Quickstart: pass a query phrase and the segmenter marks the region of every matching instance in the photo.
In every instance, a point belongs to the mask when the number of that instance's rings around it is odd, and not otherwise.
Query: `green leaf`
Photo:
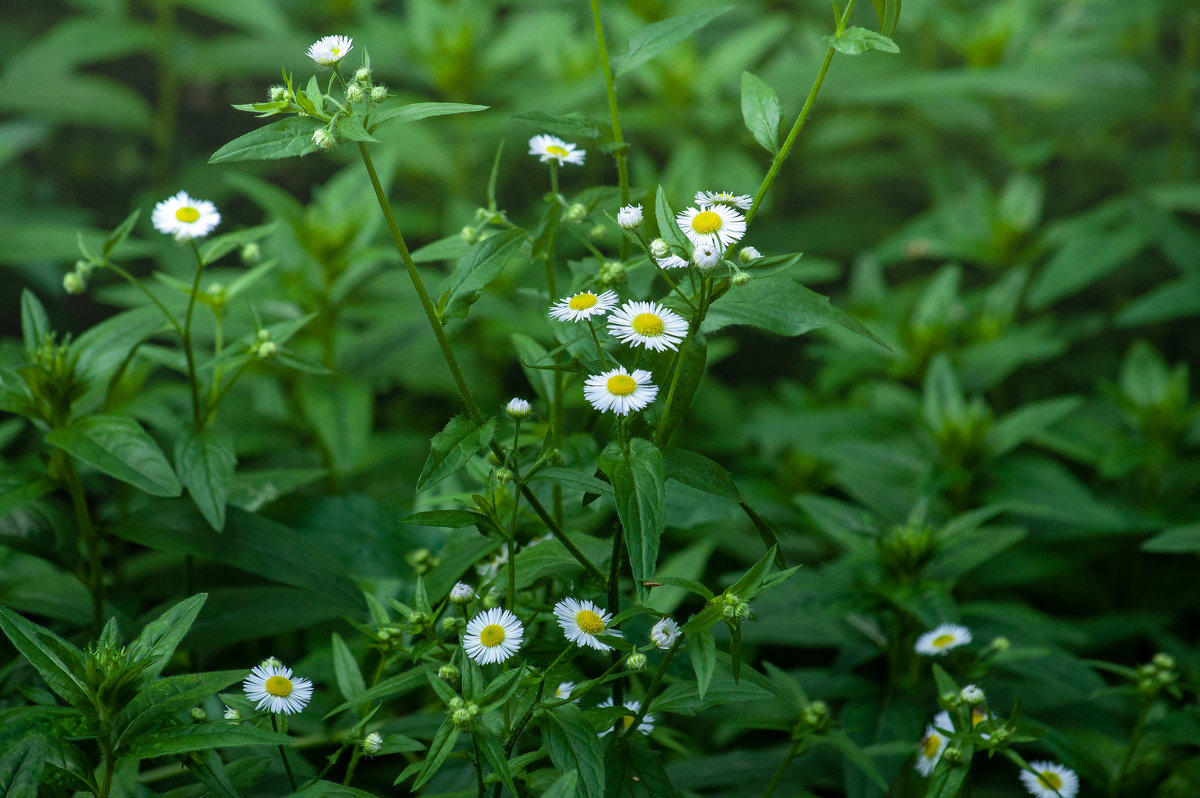
[[[882,35],[889,37],[893,35],[899,16],[902,4],[900,0],[873,0],[873,2]],[[884,785],[880,789],[887,789]]]
[[[886,793],[888,789],[887,783],[877,769],[864,750],[843,733],[835,730],[825,732],[813,738],[815,744],[828,744],[837,750],[845,760],[856,767],[882,791]]]
[[[47,443],[62,449],[77,459],[108,475],[128,483],[153,496],[172,497],[181,495],[182,488],[173,470],[156,443],[131,416],[93,415],[77,419],[68,427],[52,430],[45,438]]]
[[[330,379],[305,379],[299,383],[298,397],[300,406],[331,458],[334,467],[339,473],[346,474],[354,471],[365,456],[370,444],[373,425],[374,397],[371,385],[365,381],[342,373]],[[273,333],[272,340],[277,340]]]
[[[406,516],[402,519],[403,523],[408,524],[445,528],[462,528],[474,526],[484,535],[489,531],[500,531],[489,517],[478,512],[465,510],[436,510],[416,513]]]
[[[1200,523],[1168,529],[1145,541],[1141,546],[1143,550],[1156,553],[1200,553]]]
[[[107,259],[110,254],[126,239],[136,223],[140,215],[140,209],[134,209],[125,219],[107,238],[104,244],[102,252],[102,257]]]
[[[269,124],[243,135],[224,145],[210,157],[209,164],[239,161],[279,159],[302,156],[319,149],[313,140],[313,134],[321,126],[314,118],[297,116],[285,118]]]
[[[719,6],[662,20],[642,27],[630,37],[629,46],[626,52],[611,59],[610,65],[614,76],[618,77],[655,57],[657,55],[682,42],[716,18],[730,10],[733,6]]]
[[[41,735],[33,735],[25,738],[0,753],[0,793],[9,798],[37,798],[47,752],[47,744]]]
[[[747,325],[782,335],[794,336],[835,323],[888,349],[886,344],[850,315],[831,304],[828,298],[803,286],[786,273],[751,280],[747,285],[731,290],[716,300],[710,308],[702,329],[708,333],[733,325]]]
[[[659,185],[656,192],[656,215],[660,236],[666,240],[671,246],[677,247],[689,253],[694,249],[690,242],[679,228],[676,219],[676,214],[670,204],[663,186]]]
[[[716,654],[715,637],[710,627],[694,632],[685,632],[689,655],[697,680],[697,688],[699,697],[702,701],[713,677],[716,661]]]
[[[21,296],[21,325],[25,349],[29,353],[33,353],[47,336],[51,333],[51,329],[48,317],[44,308],[36,296],[28,289],[23,289]]]
[[[671,446],[662,452],[666,477],[713,495],[722,497],[740,503],[742,498],[728,471],[714,461],[696,452]]]
[[[372,134],[384,127],[396,124],[413,122],[432,117],[476,112],[487,110],[489,106],[472,104],[431,102],[420,102],[399,106],[386,106],[371,117],[366,129]]]
[[[128,651],[134,659],[149,658],[150,662],[141,674],[142,683],[147,683],[158,675],[166,666],[180,643],[191,627],[207,599],[207,594],[201,593],[178,602],[144,627],[136,639],[129,644]]]
[[[554,377],[550,372],[544,369],[532,368],[525,364],[537,362],[547,355],[547,350],[539,343],[532,338],[522,333],[512,333],[511,339],[525,375],[538,397],[549,402],[554,392]]]
[[[658,421],[660,441],[669,441],[673,432],[687,415],[697,391],[703,379],[707,363],[708,349],[707,337],[699,331],[693,331],[684,351],[680,355],[683,361],[675,388],[675,395],[670,406],[663,417]]]
[[[516,113],[509,117],[511,120],[522,123],[539,131],[570,139],[594,139],[600,135],[601,124],[591,117],[579,112],[574,112],[564,115],[551,115],[538,111]]]
[[[579,775],[581,786],[580,794],[585,798],[604,798],[606,791],[604,759],[600,746],[600,739],[577,705],[568,703],[543,710],[536,718],[543,737],[543,743],[556,769],[560,772],[575,770]]]
[[[987,447],[993,456],[999,456],[1015,448],[1027,439],[1040,433],[1075,412],[1083,403],[1083,398],[1074,396],[1068,396],[1028,403],[1022,406],[995,422],[988,432],[986,440]]]
[[[341,712],[366,702],[389,699],[410,692],[427,684],[425,672],[417,667],[408,671],[389,678],[358,695],[355,700],[345,702],[335,707],[326,714],[323,719],[327,719]]]
[[[439,317],[444,325],[447,318],[466,318],[470,307],[478,300],[487,284],[497,277],[512,256],[519,250],[525,239],[526,231],[518,228],[498,233],[472,246],[466,255],[459,260],[454,270],[443,282],[436,292],[441,296],[438,305]]]
[[[431,451],[425,463],[417,483],[417,490],[426,490],[459,470],[476,454],[488,445],[494,436],[495,419],[488,419],[481,425],[476,425],[463,416],[455,416],[431,441]]]
[[[379,142],[365,129],[361,116],[356,115],[348,117],[342,116],[337,117],[333,130],[336,140],[340,142],[345,141]]]
[[[123,708],[112,721],[114,747],[119,755],[124,753],[128,745],[161,729],[168,729],[177,726],[176,716],[202,703],[220,691],[244,679],[247,673],[244,669],[211,673],[184,674],[154,681]]]
[[[676,793],[661,763],[659,754],[651,749],[643,734],[610,736],[605,754],[607,793],[608,798],[675,798]]]
[[[44,679],[51,690],[73,706],[82,709],[91,708],[92,701],[91,691],[82,678],[85,670],[83,652],[44,627],[33,623],[5,607],[0,606],[0,628],[16,648]]]
[[[247,745],[290,745],[294,742],[290,736],[252,726],[233,724],[223,721],[194,724],[167,729],[153,729],[139,736],[126,741],[127,756],[134,759],[144,759],[210,749]]]
[[[486,729],[481,727],[474,731],[473,735],[481,750],[503,785],[508,788],[513,798],[519,798],[521,793],[517,790],[501,741],[493,734]]]
[[[632,438],[626,450],[617,442],[610,443],[599,457],[599,466],[613,485],[617,510],[622,526],[630,563],[630,568],[640,600],[644,603],[649,592],[642,581],[654,576],[665,518],[665,479],[662,454],[651,442],[641,438]]]
[[[1058,300],[1077,293],[1133,258],[1147,244],[1147,232],[1139,227],[1130,227],[1116,232],[1106,232],[1072,237],[1044,266],[1031,288],[1027,300],[1030,307],[1036,310],[1044,308]]]
[[[225,523],[227,487],[234,474],[236,459],[229,437],[208,427],[197,432],[188,427],[177,443],[175,455],[177,473],[180,481],[212,528],[218,532],[223,530]]]
[[[1190,276],[1159,285],[1133,300],[1116,315],[1116,322],[1119,327],[1131,327],[1200,315],[1200,279]]]
[[[550,466],[539,470],[529,480],[534,481],[543,480],[571,490],[576,490],[599,495],[612,495],[614,491],[612,485],[595,477],[570,468]]]
[[[575,798],[577,794],[577,786],[579,779],[578,770],[572,769],[561,774],[542,794],[542,798]]]
[[[123,363],[131,351],[164,327],[166,323],[158,307],[146,306],[119,313],[91,327],[71,343],[70,351],[77,359],[76,372],[79,380],[88,386],[87,398],[76,400],[72,408],[78,412],[79,408],[99,405],[108,389],[108,381]]]
[[[331,639],[333,661],[336,682],[340,693],[347,702],[353,702],[357,705],[356,714],[361,715],[368,703],[359,697],[366,691],[365,681],[357,662],[342,638],[335,631]]]
[[[850,26],[838,36],[831,35],[824,38],[831,47],[844,54],[855,55],[872,50],[890,53],[899,53],[900,49],[896,43],[886,35],[857,26]]]
[[[930,363],[926,372],[923,389],[923,413],[926,421],[935,430],[941,430],[964,418],[966,414],[966,402],[961,386],[948,357],[945,353],[938,353]]]
[[[428,753],[417,778],[412,785],[413,790],[418,790],[435,775],[446,759],[452,752],[459,735],[459,730],[448,718],[438,730],[429,748]]]
[[[778,136],[782,110],[781,104],[774,90],[767,84],[747,70],[741,74],[741,106],[743,118],[746,126],[757,142],[773,155],[777,153],[779,145]]]

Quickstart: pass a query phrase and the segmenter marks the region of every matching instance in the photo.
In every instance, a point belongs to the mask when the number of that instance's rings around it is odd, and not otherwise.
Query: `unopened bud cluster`
[[[1139,667],[1137,673],[1137,689],[1140,694],[1147,697],[1153,697],[1163,690],[1171,688],[1178,679],[1177,665],[1175,659],[1168,654],[1160,652],[1153,657],[1152,661]]]
[[[266,360],[275,357],[278,353],[278,346],[271,339],[271,334],[269,330],[264,328],[259,330],[254,341],[251,345],[251,353],[260,359]]]
[[[801,710],[799,718],[793,731],[795,736],[799,737],[809,734],[819,733],[829,726],[831,715],[829,706],[824,701],[814,701],[807,705]]]
[[[469,731],[474,726],[475,718],[480,714],[480,708],[476,703],[456,697],[450,701],[448,712],[452,723],[461,731]]]
[[[748,602],[735,594],[725,593],[712,599],[710,603],[719,608],[722,617],[730,627],[737,627],[750,616],[751,612]]]

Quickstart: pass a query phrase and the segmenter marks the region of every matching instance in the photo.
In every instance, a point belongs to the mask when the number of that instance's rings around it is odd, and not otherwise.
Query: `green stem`
[[[1119,794],[1121,785],[1132,762],[1136,750],[1140,742],[1149,713],[1151,702],[1147,700],[1142,700],[1140,709],[1130,741],[1117,772],[1110,786],[1110,795],[1115,797]]]
[[[769,169],[755,196],[751,207],[744,218],[747,224],[752,220],[764,197],[776,178],[810,112],[822,85],[836,50],[831,46],[827,51],[820,69],[800,112],[782,146],[775,156]],[[849,0],[838,24],[836,34],[840,34],[844,29],[857,0]]]
[[[178,335],[183,336],[183,328],[164,304],[137,279],[121,267],[107,262],[105,265],[135,287],[142,291],[159,309]]]
[[[189,297],[182,333],[184,351],[186,359],[193,406],[193,427],[196,431],[200,430],[203,418],[201,407],[200,394],[191,335],[191,327],[196,299],[199,289],[199,284],[205,269],[205,264],[201,255],[196,241],[192,238],[191,243],[198,264]]]
[[[705,317],[710,303],[707,279],[702,278],[699,294],[699,305],[696,315],[689,325],[688,332],[679,348],[666,399],[655,432],[655,445],[661,447],[666,442],[671,430],[667,423],[681,373],[685,363],[687,350]]]
[[[608,580],[607,603],[607,610],[615,616],[620,613],[620,565],[624,548],[623,541],[623,526],[619,522],[614,525],[613,544],[610,560],[610,571]],[[613,697],[614,705],[623,706],[623,683],[619,680],[613,684]],[[613,667],[617,666],[623,656],[619,649],[614,649],[611,655],[611,662]]]
[[[298,788],[298,784],[288,759],[284,745],[280,744],[278,747],[284,768],[290,784],[292,791],[296,792]],[[279,714],[272,714],[272,719],[275,730],[280,733],[286,733],[287,728],[286,719],[281,720]]]
[[[516,569],[515,565],[516,549],[515,543],[516,527],[521,496],[520,489],[521,482],[518,467],[518,459],[519,433],[521,422],[521,418],[515,418],[514,423],[514,432],[511,462],[514,486],[513,493],[513,506],[508,527],[508,557],[506,565],[507,575],[507,607],[511,612],[516,612],[516,581],[515,577]]]
[[[485,791],[484,778],[482,768],[482,755],[476,738],[472,734],[472,743],[474,755],[473,758],[477,784],[477,792],[478,798],[485,798]]]
[[[770,798],[783,776],[789,764],[800,752],[801,747],[803,743],[803,739],[798,739],[793,741],[785,755],[783,760],[775,772],[771,780],[764,791],[762,798]]]
[[[358,763],[362,755],[362,751],[359,746],[355,746],[348,764],[346,772],[342,782],[342,786],[350,786]]]
[[[610,360],[608,353],[602,348],[596,331],[590,316],[586,320],[602,363],[607,364]],[[559,372],[555,372],[556,375],[561,373]]]
[[[656,694],[670,662],[676,653],[683,638],[680,634],[667,651],[642,699],[639,709],[625,733],[629,734],[636,730],[649,710],[650,704]]]
[[[78,473],[74,463],[70,456],[63,452],[61,458],[67,488],[71,498],[80,532],[83,538],[89,562],[88,586],[92,599],[92,622],[94,634],[99,635],[103,627],[104,619],[103,607],[104,601],[104,586],[99,537],[92,522]]]
[[[463,376],[457,361],[451,349],[441,321],[419,274],[392,212],[374,166],[364,142],[358,142],[359,150],[389,230],[440,348],[444,359],[461,396],[469,416],[477,424],[483,424],[484,418]]]
[[[598,48],[598,55],[605,82],[608,105],[611,119],[614,146],[613,153],[616,161],[622,206],[630,203],[630,191],[626,147],[623,137],[615,89],[615,81],[612,73],[609,55],[599,9],[599,0],[590,0],[591,7]],[[629,244],[627,239],[622,238],[620,253],[622,262],[628,259]]]

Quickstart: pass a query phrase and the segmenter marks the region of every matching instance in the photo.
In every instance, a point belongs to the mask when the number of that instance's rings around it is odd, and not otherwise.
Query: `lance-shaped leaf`
[[[633,578],[640,598],[644,603],[648,592],[642,581],[654,576],[661,537],[665,521],[665,478],[662,454],[651,442],[640,438],[633,438],[626,449],[617,442],[611,443],[600,456],[599,465],[613,486],[617,508],[623,530]]]
[[[437,116],[476,112],[486,110],[488,106],[482,105],[457,103],[420,102],[394,107],[387,107],[371,116],[366,126],[367,130],[373,133],[384,127],[401,123],[406,123]]]
[[[10,798],[37,798],[39,785],[45,764],[47,744],[41,735],[34,735],[21,740],[0,754],[0,793]]]
[[[154,496],[171,497],[180,495],[182,488],[172,468],[152,437],[132,417],[111,415],[92,415],[75,420],[70,426],[53,430],[46,436],[46,442],[64,450],[77,459],[107,474],[130,484]]]
[[[730,10],[733,6],[720,6],[662,20],[642,27],[630,37],[629,47],[626,52],[611,59],[611,67],[614,75],[619,76],[648,61],[657,55],[682,42],[713,20]]]
[[[206,428],[198,432],[188,428],[178,441],[175,454],[176,466],[180,481],[187,490],[197,507],[214,530],[222,532],[225,524],[227,487],[233,476],[236,463],[236,458],[230,439],[216,430]]]
[[[313,139],[313,134],[320,126],[314,118],[294,116],[277,121],[243,135],[224,145],[210,157],[209,164],[239,161],[279,159],[302,156],[317,150],[317,146]]]
[[[541,711],[537,721],[542,733],[543,743],[556,769],[561,772],[575,770],[580,776],[580,789],[578,794],[584,798],[604,798],[606,781],[603,757],[598,736],[579,708],[573,704],[565,704]]]
[[[431,441],[431,452],[423,468],[417,484],[418,490],[425,490],[451,475],[467,463],[473,456],[490,443],[494,435],[495,419],[489,419],[481,425],[477,425],[463,416],[455,416]]]
[[[128,649],[132,659],[150,658],[150,662],[141,674],[141,682],[147,683],[158,675],[168,663],[182,639],[191,627],[207,598],[207,594],[201,593],[180,601],[144,627],[136,639],[130,643]]]
[[[136,759],[144,759],[210,749],[246,745],[290,745],[294,741],[287,735],[252,726],[231,724],[222,720],[203,724],[183,725],[168,729],[155,729],[126,741],[126,756]]]
[[[447,318],[466,318],[470,306],[478,300],[487,284],[497,277],[511,257],[520,249],[525,237],[525,231],[519,228],[504,231],[476,244],[458,262],[455,268],[438,289],[441,297],[438,304],[438,311],[443,324]]]
[[[742,73],[741,84],[741,105],[744,122],[756,141],[773,155],[778,152],[778,134],[782,111],[781,104],[774,90],[759,78],[747,71]]]
[[[832,35],[824,37],[831,47],[841,53],[851,55],[856,55],[872,50],[890,53],[899,53],[900,49],[894,41],[883,34],[860,27],[852,26],[843,31],[841,35]]]
[[[83,652],[51,631],[27,620],[18,614],[0,605],[0,628],[16,648],[39,673],[53,692],[75,707],[87,710],[91,705],[91,692],[83,680],[84,666]]]

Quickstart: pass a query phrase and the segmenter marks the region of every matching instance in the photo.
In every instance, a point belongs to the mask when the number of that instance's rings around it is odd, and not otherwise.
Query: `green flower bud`
[[[258,344],[255,349],[255,353],[257,357],[264,360],[274,358],[278,352],[278,347],[273,341],[266,341]]]
[[[383,103],[388,97],[388,91],[385,86],[379,85],[371,89],[370,96],[372,103]]]
[[[1173,657],[1168,654],[1160,652],[1153,657],[1152,662],[1155,666],[1163,670],[1174,670],[1176,666],[1176,663]]]
[[[372,732],[360,741],[360,747],[363,753],[369,756],[377,755],[382,749],[383,745],[383,736],[378,732]]]
[[[473,244],[479,240],[479,232],[475,227],[465,226],[460,230],[460,237],[466,244]]]
[[[743,287],[751,281],[751,275],[745,272],[740,271],[735,273],[731,279],[731,284],[735,287]]]
[[[461,618],[450,616],[446,616],[441,622],[443,631],[449,635],[460,635],[465,629],[466,621]]]
[[[514,475],[512,471],[506,468],[498,468],[495,472],[495,477],[498,483],[505,485],[510,483],[514,479]]]
[[[347,103],[357,103],[363,101],[366,97],[366,92],[360,84],[356,83],[351,83],[346,89],[346,99]]]
[[[335,137],[326,129],[322,128],[317,130],[313,133],[312,139],[314,143],[318,148],[326,150],[332,149],[337,143]]]
[[[66,274],[63,279],[63,288],[68,294],[77,295],[83,293],[86,289],[86,280],[77,272],[73,271]]]
[[[586,206],[580,203],[574,203],[568,207],[565,215],[568,222],[575,223],[579,223],[585,220],[587,216],[587,210]]]
[[[590,229],[588,234],[591,239],[596,240],[602,240],[606,238],[608,234],[608,230],[603,224],[597,224]]]
[[[202,707],[193,707],[189,712],[189,717],[193,722],[198,724],[208,722],[208,717],[207,713]]]
[[[670,247],[664,239],[660,238],[652,240],[649,247],[652,257],[660,259],[665,258],[671,254]]]
[[[362,83],[369,83],[372,79],[372,72],[370,68],[366,67],[360,67],[354,74],[353,80]]]
[[[261,261],[262,254],[260,247],[257,243],[251,242],[242,247],[240,253],[240,257],[243,263],[247,265],[254,265]]]
[[[739,258],[744,265],[751,261],[762,257],[758,250],[751,246],[746,246],[739,251]]]
[[[272,85],[269,90],[269,102],[283,102],[288,100],[288,95],[287,88],[282,85]]]
[[[997,637],[992,641],[991,646],[992,649],[997,652],[1006,652],[1011,646],[1009,639],[1005,637]]]
[[[452,682],[457,681],[460,677],[460,673],[458,668],[451,664],[445,664],[439,668],[438,677],[447,682]]]
[[[635,651],[626,658],[626,662],[627,668],[631,671],[641,671],[646,667],[647,659],[645,655],[639,651]]]

